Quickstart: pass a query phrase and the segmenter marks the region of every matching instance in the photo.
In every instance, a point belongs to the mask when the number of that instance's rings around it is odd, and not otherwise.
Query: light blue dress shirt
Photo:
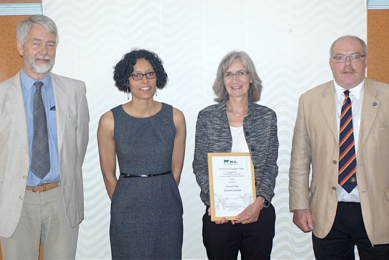
[[[54,95],[50,72],[40,81],[43,82],[42,90],[42,98],[45,109],[47,122],[50,159],[50,172],[42,179],[36,176],[31,170],[32,147],[33,131],[33,114],[34,96],[36,89],[34,85],[36,81],[27,75],[22,68],[20,72],[20,77],[22,88],[28,130],[30,162],[30,166],[27,181],[27,186],[35,186],[47,183],[51,183],[60,181],[59,157],[58,154],[57,131],[56,118],[56,111]]]

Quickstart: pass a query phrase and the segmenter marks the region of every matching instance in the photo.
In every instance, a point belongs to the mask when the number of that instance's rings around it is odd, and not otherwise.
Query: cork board
[[[379,81],[384,82],[389,84],[389,18],[389,9],[384,9],[382,10],[367,10],[367,28],[368,26],[367,35],[368,59],[367,74],[368,78]]]
[[[29,16],[27,15],[25,16],[0,16],[0,37],[1,41],[0,54],[0,82],[5,80],[13,76],[20,70],[23,65],[23,60],[19,53],[17,49],[16,40],[16,28],[19,22],[23,20]]]

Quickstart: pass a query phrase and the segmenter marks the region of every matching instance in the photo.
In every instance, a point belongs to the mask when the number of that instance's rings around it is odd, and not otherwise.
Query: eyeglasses
[[[135,73],[130,75],[130,77],[132,77],[134,81],[142,80],[145,75],[147,79],[152,79],[156,78],[156,73],[154,72],[148,72],[144,74],[140,73]]]
[[[356,54],[355,55],[347,56],[343,55],[339,55],[331,57],[336,63],[345,63],[348,57],[350,60],[350,62],[358,62],[362,60],[362,58],[366,56],[367,55]]]
[[[238,71],[235,73],[228,72],[224,73],[224,79],[227,81],[232,80],[233,76],[235,76],[240,80],[244,79],[247,74],[249,74],[249,72],[245,71]]]

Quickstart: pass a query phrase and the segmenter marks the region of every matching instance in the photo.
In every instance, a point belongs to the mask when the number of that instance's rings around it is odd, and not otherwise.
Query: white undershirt
[[[238,127],[234,127],[230,126],[231,133],[232,137],[232,145],[231,152],[236,153],[250,152],[249,151],[248,146],[245,138],[243,130],[243,126]]]
[[[359,85],[349,90],[350,92],[349,96],[351,100],[352,105],[353,129],[356,157],[357,159],[358,145],[359,135],[361,116],[364,88],[364,79]],[[345,98],[344,91],[347,89],[340,87],[334,80],[335,89],[334,94],[335,98],[336,116],[338,135],[339,133],[341,109]],[[338,201],[347,202],[360,202],[359,194],[357,186],[349,193],[343,189],[343,187],[338,184],[337,194],[338,196]],[[358,168],[358,159],[356,162]]]

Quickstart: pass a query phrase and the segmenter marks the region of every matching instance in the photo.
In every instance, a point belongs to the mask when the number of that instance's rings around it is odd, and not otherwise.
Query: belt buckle
[[[43,184],[41,185],[42,189],[41,191],[46,191],[47,189],[47,184]]]
[[[40,193],[38,192],[43,192],[47,190],[46,186],[48,185],[46,184],[42,184],[37,186],[32,187],[32,191],[35,192]],[[38,187],[42,189],[40,190],[36,190],[34,189]]]

